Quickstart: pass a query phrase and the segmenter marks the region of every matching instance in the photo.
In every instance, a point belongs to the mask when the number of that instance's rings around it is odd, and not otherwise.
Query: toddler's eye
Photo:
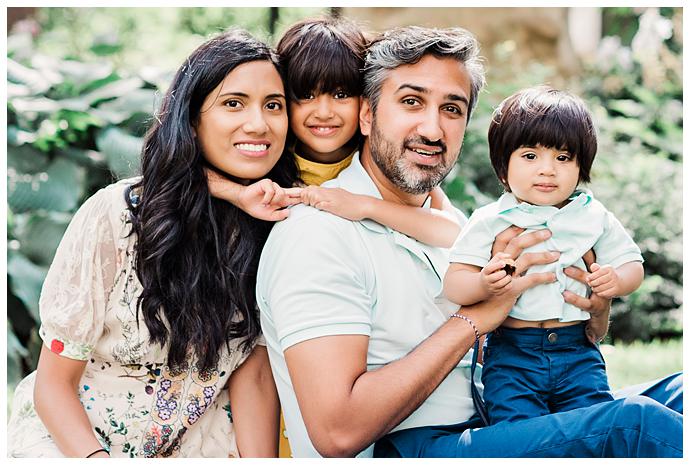
[[[532,160],[536,159],[536,154],[529,152],[522,155],[524,159]]]
[[[557,160],[562,162],[569,161],[574,158],[571,155],[567,154],[561,154],[557,156]]]

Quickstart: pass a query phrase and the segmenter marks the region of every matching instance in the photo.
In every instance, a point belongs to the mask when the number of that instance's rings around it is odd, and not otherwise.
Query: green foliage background
[[[210,34],[238,24],[273,43],[287,25],[299,18],[322,12],[314,8],[283,8],[272,32],[270,8],[40,8],[38,15],[40,33],[28,29],[8,36],[8,135],[7,156],[8,208],[8,383],[13,384],[34,367],[41,344],[37,335],[39,290],[61,237],[78,205],[100,188],[118,179],[136,174],[143,135],[153,111],[179,63]],[[674,27],[673,35],[663,40],[659,60],[651,64],[633,57],[627,62],[593,60],[579,78],[566,86],[587,100],[599,131],[600,150],[594,166],[592,189],[632,233],[643,251],[647,276],[642,287],[626,300],[614,302],[611,341],[677,336],[682,333],[682,197],[682,81],[680,67],[682,60],[681,27]],[[554,71],[536,62],[518,73],[510,67],[506,44],[499,44],[488,77],[489,83],[466,134],[461,161],[443,185],[454,203],[467,213],[495,199],[501,192],[488,160],[486,134],[491,112],[498,102],[519,88],[556,80]],[[605,32],[615,38],[614,57],[629,56],[631,43],[638,32],[640,13],[629,8],[605,9]],[[660,9],[663,16],[678,23],[681,9]]]

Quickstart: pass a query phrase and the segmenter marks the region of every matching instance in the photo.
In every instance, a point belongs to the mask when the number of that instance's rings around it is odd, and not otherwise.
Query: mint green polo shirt
[[[370,220],[354,222],[300,204],[292,209],[289,218],[275,225],[263,250],[258,270],[256,293],[263,331],[282,406],[289,440],[294,457],[318,457],[306,431],[284,359],[284,351],[291,346],[313,338],[349,334],[368,335],[367,369],[372,370],[405,356],[443,324],[457,307],[442,296],[442,280],[448,265],[448,251],[426,245]],[[395,429],[402,429],[427,425],[454,424],[467,420],[474,412],[470,391],[471,350],[427,400]],[[323,186],[339,187],[355,193],[381,198],[380,194],[361,164],[357,153],[349,167]],[[360,456],[371,457],[373,447],[368,447]]]
[[[564,268],[574,266],[585,269],[582,257],[590,248],[594,250],[597,263],[617,267],[625,263],[643,260],[640,250],[615,216],[593,197],[592,192],[582,189],[573,193],[568,204],[559,209],[554,206],[539,206],[517,201],[513,194],[505,193],[498,200],[475,211],[457,238],[450,254],[450,261],[484,267],[491,258],[491,251],[496,235],[511,225],[515,225],[525,229],[525,233],[546,228],[552,232],[552,236],[546,241],[527,248],[525,252],[559,251],[561,255],[556,263],[532,266],[526,273],[555,272],[558,281],[529,288],[522,294],[511,311],[509,316],[526,321],[540,321],[558,318],[562,323],[590,319],[590,314],[564,301],[562,293],[567,290],[582,296],[588,296],[588,287],[564,274]]]

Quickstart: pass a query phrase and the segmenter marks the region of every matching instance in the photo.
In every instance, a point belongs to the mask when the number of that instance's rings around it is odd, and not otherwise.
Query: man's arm
[[[475,334],[473,328],[464,320],[452,318],[441,326],[437,331],[404,357],[374,371],[367,371],[368,336],[359,335],[329,336],[306,340],[289,347],[284,353],[295,393],[311,440],[318,452],[325,456],[353,456],[387,433],[420,406],[474,344]],[[463,307],[462,313],[473,321],[481,334],[486,334],[498,326],[504,320],[519,294],[527,288],[556,280],[554,273],[537,273],[514,279],[511,291],[470,307]],[[533,264],[553,262],[555,258],[547,253],[521,255],[516,261],[517,275]],[[533,233],[514,238],[509,247],[516,258],[521,250],[542,240],[542,234]]]

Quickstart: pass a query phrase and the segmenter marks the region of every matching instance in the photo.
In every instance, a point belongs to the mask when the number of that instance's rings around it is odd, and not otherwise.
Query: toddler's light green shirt
[[[569,203],[560,209],[553,206],[539,206],[518,202],[513,194],[505,193],[498,200],[475,211],[453,245],[449,261],[484,267],[491,258],[491,249],[496,235],[513,224],[526,229],[525,233],[536,230],[547,228],[553,233],[551,238],[525,250],[524,252],[561,251],[558,262],[531,267],[527,273],[556,272],[557,282],[537,286],[524,292],[510,313],[511,317],[528,321],[540,321],[557,318],[563,322],[589,319],[590,315],[576,307],[565,302],[562,293],[566,289],[582,296],[587,296],[587,286],[565,275],[563,269],[571,265],[585,269],[582,257],[588,250],[593,249],[596,255],[596,261],[601,265],[609,264],[616,267],[628,262],[643,261],[640,250],[618,220],[587,190],[580,190],[573,193]]]

